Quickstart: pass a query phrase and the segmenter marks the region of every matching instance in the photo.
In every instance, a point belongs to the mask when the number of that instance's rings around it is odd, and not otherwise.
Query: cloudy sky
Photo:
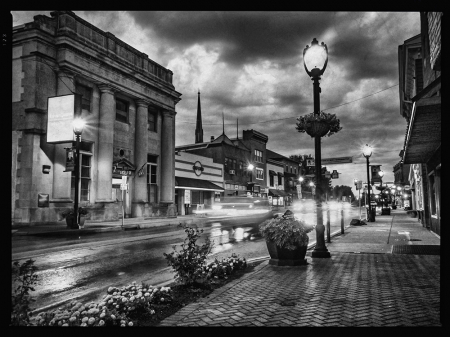
[[[333,185],[353,185],[354,178],[366,181],[366,162],[360,151],[364,144],[370,144],[374,149],[370,162],[381,167],[385,174],[384,182],[394,181],[393,166],[400,161],[399,153],[402,148],[407,124],[400,115],[399,104],[398,46],[408,39],[420,33],[420,12],[145,12],[74,11],[77,15],[146,54],[153,60],[174,72],[173,83],[176,90],[182,94],[182,100],[176,105],[176,145],[192,144],[194,140],[198,90],[200,90],[204,136],[205,141],[222,134],[222,111],[225,117],[225,133],[230,137],[236,137],[236,122],[239,118],[239,137],[243,130],[254,129],[269,136],[267,148],[286,156],[297,154],[314,154],[314,139],[304,133],[298,133],[294,127],[298,116],[313,112],[313,84],[304,69],[302,51],[314,38],[327,44],[329,55],[328,65],[321,81],[321,110],[338,115],[343,129],[338,133],[322,139],[322,158],[353,156],[353,164],[327,165],[328,171],[337,170],[341,178],[333,180]],[[49,15],[50,11],[13,11],[13,26],[32,21],[35,14]]]

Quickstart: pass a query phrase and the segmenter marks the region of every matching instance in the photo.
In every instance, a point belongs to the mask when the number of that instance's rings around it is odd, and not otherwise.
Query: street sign
[[[352,157],[337,157],[335,158],[323,158],[321,159],[321,163],[322,165],[335,164],[339,164],[352,163]]]
[[[325,178],[330,178],[331,177],[331,173],[328,171],[326,171],[325,174]]]
[[[337,170],[333,170],[332,175],[331,174],[332,179],[336,179],[339,178],[339,174],[338,174]]]
[[[356,188],[358,190],[360,190],[362,187],[362,181],[358,180],[360,181],[357,181]]]
[[[310,158],[306,159],[307,166],[315,166],[315,162],[314,158]]]
[[[122,184],[124,183],[120,184],[120,189],[123,190],[127,190],[127,184]]]

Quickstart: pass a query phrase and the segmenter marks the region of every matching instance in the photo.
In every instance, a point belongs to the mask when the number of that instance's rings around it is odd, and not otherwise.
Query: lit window
[[[255,150],[255,161],[258,162],[263,162],[262,153],[261,151],[257,150]]]
[[[79,195],[79,202],[89,202],[89,194],[91,179],[91,160],[92,154],[90,153],[80,152],[80,174],[79,185],[78,187],[80,192]],[[75,171],[71,171],[71,197],[74,201],[75,197]],[[91,147],[91,143],[81,142],[80,145],[80,150],[90,151]]]
[[[148,154],[147,163],[147,186],[148,202],[151,203],[156,203],[157,201],[157,186],[158,188],[157,181],[157,156],[149,155]]]

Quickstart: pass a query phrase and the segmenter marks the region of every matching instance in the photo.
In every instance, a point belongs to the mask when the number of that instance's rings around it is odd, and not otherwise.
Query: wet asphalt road
[[[37,309],[75,299],[86,301],[97,300],[106,293],[108,286],[123,286],[133,281],[149,283],[153,285],[172,280],[173,274],[162,254],[172,252],[172,246],[182,244],[185,237],[184,231],[174,226],[118,232],[94,233],[90,235],[65,237],[13,236],[12,241],[13,261],[33,258],[38,269],[39,281],[32,294],[36,300],[30,308]],[[259,221],[240,218],[230,220],[203,224],[204,233],[198,243],[201,244],[205,237],[214,240],[214,248],[208,260],[221,259],[234,253],[247,259],[259,258],[268,255],[265,242],[258,232]],[[341,225],[341,211],[337,209],[330,211],[331,232],[339,230]],[[316,215],[304,209],[293,210],[297,217],[309,223],[315,223]],[[348,225],[352,218],[359,218],[358,208],[346,208],[344,212],[344,225]],[[315,230],[309,234],[310,243],[315,242]],[[324,212],[324,226],[327,219],[326,212]]]

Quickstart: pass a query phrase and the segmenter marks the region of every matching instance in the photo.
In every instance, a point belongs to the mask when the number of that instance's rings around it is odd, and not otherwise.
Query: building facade
[[[221,196],[224,192],[224,171],[223,164],[215,163],[212,158],[205,157],[187,152],[177,151],[175,155],[175,202],[178,215],[192,214],[193,211],[201,208],[210,209],[215,202],[220,200]]]
[[[87,221],[109,221],[119,219],[123,201],[125,217],[175,216],[175,106],[182,95],[176,91],[172,83],[173,73],[150,59],[146,55],[123,42],[110,33],[101,30],[82,19],[70,11],[53,11],[50,17],[39,15],[34,17],[34,21],[13,28],[12,139],[12,222],[16,225],[24,224],[53,223],[61,220],[61,211],[73,206],[75,188],[79,189],[79,204],[89,210]],[[73,147],[74,143],[53,144],[47,142],[47,108],[48,97],[77,94],[81,96],[81,108],[74,117],[80,117],[87,123],[81,136],[80,155],[80,182],[75,186],[74,172],[65,172],[67,148]],[[128,190],[124,194],[119,188],[123,176],[127,177]]]
[[[269,188],[269,195],[268,197],[270,201],[272,206],[281,206],[285,205],[287,194],[285,191],[284,180],[284,164],[277,161],[269,158],[266,160],[267,168],[267,184]]]
[[[283,164],[284,172],[283,171],[284,181],[284,190],[286,193],[285,199],[287,199],[288,203],[293,201],[294,199],[298,199],[297,187],[299,177],[301,173],[301,164],[297,161],[289,158],[270,150],[267,150],[267,157],[278,162]]]
[[[403,45],[399,46],[399,72],[400,114],[407,120],[407,129],[403,151],[402,164],[410,164],[410,177],[415,179],[409,184],[414,187],[415,201],[423,199],[421,215],[420,219],[425,226],[440,235],[441,178],[441,160],[440,156],[441,138],[441,34],[442,12],[420,12],[421,34],[405,41]],[[412,204],[417,207],[419,202]]]

